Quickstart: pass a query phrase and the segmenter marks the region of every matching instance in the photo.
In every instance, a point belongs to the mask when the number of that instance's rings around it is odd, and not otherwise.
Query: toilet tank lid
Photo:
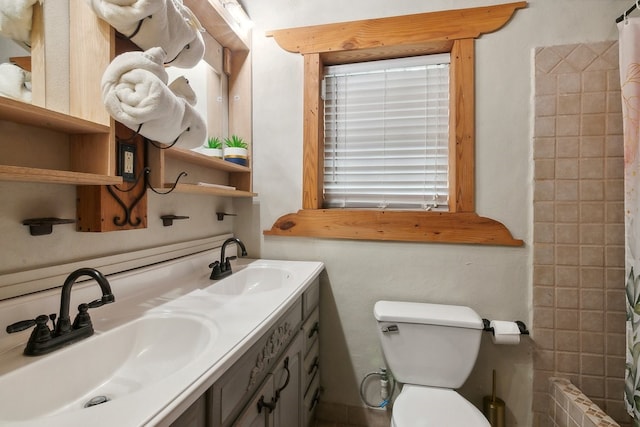
[[[410,302],[390,301],[378,301],[374,306],[374,315],[377,321],[408,323],[426,324],[474,329],[483,329],[483,323],[482,319],[474,310],[469,307],[463,306]]]

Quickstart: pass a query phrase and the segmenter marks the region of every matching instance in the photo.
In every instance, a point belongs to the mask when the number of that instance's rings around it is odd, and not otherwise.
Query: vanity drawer
[[[318,339],[319,331],[319,309],[317,306],[309,317],[304,323],[302,328],[305,342],[304,345],[304,353],[305,357],[308,354],[311,347]]]
[[[319,278],[316,278],[306,291],[303,294],[303,319],[306,319],[319,304],[319,288]]]
[[[302,383],[305,396],[308,391],[310,387],[311,382],[314,377],[319,370],[319,342],[317,339],[313,344],[309,352],[306,356],[304,360],[303,371],[303,379]]]
[[[263,381],[278,358],[285,350],[298,331],[302,320],[302,303],[300,298],[289,311],[255,344],[213,385],[212,392],[213,426],[225,426],[229,425],[257,388]]]
[[[318,372],[314,377],[311,384],[309,389],[304,397],[303,412],[304,421],[303,425],[307,427],[311,425],[314,421],[317,404],[320,398],[321,390],[319,376]]]

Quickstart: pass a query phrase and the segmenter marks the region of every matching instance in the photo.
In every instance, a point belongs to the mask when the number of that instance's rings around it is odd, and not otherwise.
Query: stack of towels
[[[104,20],[143,50],[143,52],[128,52],[117,56],[105,70],[101,84],[103,102],[108,112],[114,119],[149,139],[162,143],[187,148],[201,147],[206,139],[207,132],[205,120],[195,108],[196,95],[183,76],[169,83],[164,64],[184,68],[192,68],[203,58],[205,49],[201,25],[192,12],[179,0],[86,0],[98,17]]]

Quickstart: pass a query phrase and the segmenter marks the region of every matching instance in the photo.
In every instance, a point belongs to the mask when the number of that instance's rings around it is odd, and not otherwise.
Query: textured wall
[[[622,123],[617,42],[596,43],[554,46],[537,49],[535,53],[535,122],[534,159],[535,163],[533,297],[534,315],[534,339],[537,345],[534,361],[534,410],[538,416],[547,412],[547,379],[550,375],[567,377],[590,398],[618,422],[628,421],[622,401],[625,347],[623,176]]]

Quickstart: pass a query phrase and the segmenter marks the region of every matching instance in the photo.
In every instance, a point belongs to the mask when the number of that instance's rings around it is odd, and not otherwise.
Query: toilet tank
[[[456,389],[462,386],[473,368],[478,354],[483,326],[482,318],[470,307],[424,303],[388,301],[378,301],[374,307],[374,315],[377,322],[379,339],[386,362],[396,380],[403,383]]]

